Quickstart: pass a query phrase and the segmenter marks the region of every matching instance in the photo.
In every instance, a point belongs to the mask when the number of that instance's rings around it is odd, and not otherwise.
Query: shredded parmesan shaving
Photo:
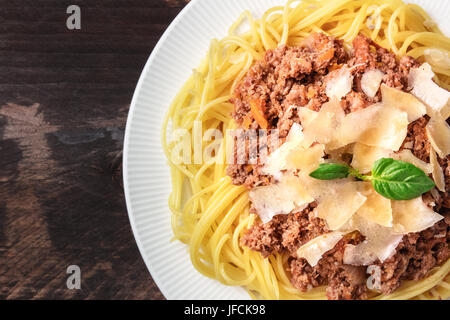
[[[323,254],[335,247],[337,243],[341,240],[345,233],[336,231],[330,233],[324,234],[313,239],[308,242],[302,246],[297,250],[297,255],[298,257],[306,259],[312,267],[316,266],[320,259],[322,258]]]
[[[429,107],[428,115],[432,116],[440,113],[445,119],[448,116],[450,107],[449,104],[450,96],[450,92],[438,86],[432,79],[434,75],[430,65],[428,63],[424,63],[418,68],[411,69],[408,78],[408,83],[412,90],[411,92]]]
[[[400,148],[407,134],[408,119],[407,113],[397,109],[384,106],[383,104],[375,104],[366,108],[350,113],[345,117],[337,134],[338,137],[337,142],[332,148],[341,147],[354,142],[358,142],[369,146],[373,146],[396,151]]]
[[[444,175],[442,169],[439,164],[435,150],[434,151],[431,147],[430,154],[430,163],[432,167],[432,175],[437,188],[439,190],[442,192],[445,192],[445,180]]]
[[[356,144],[349,144],[345,146],[337,149],[331,150],[327,150],[327,155],[329,156],[328,160],[332,162],[346,162],[346,159],[348,159],[348,156],[353,154],[354,152],[354,148]]]
[[[357,214],[365,219],[386,227],[392,227],[392,220],[393,222],[391,203],[389,199],[385,198],[379,194],[373,189],[369,183],[367,186],[367,190],[364,194],[367,198],[364,204],[358,209]]]
[[[405,149],[397,153],[392,152],[392,150],[385,149],[377,147],[373,147],[365,145],[360,143],[356,143],[353,149],[353,156],[351,166],[356,169],[357,169],[362,173],[367,173],[371,171],[374,163],[378,160],[382,158],[392,158],[413,164],[414,165],[422,170],[427,174],[431,174],[432,170],[431,164],[425,162],[419,159],[412,154],[411,150]]]
[[[339,100],[347,95],[351,91],[353,82],[353,77],[349,69],[345,66],[340,69],[331,73],[327,78],[326,95],[330,98],[336,98]]]
[[[363,188],[363,182],[358,182],[347,179],[343,179],[339,181],[325,182],[318,198],[317,216],[325,220],[330,230],[337,230],[345,224],[357,211],[365,202],[367,198],[360,192]]]
[[[390,156],[392,152],[391,150],[377,147],[369,146],[360,143],[356,143],[353,150],[353,156],[351,166],[356,169],[357,169],[362,173],[367,173],[371,171],[374,163],[378,160],[382,158],[386,158]]]
[[[395,159],[395,160],[399,160],[410,163],[421,169],[423,171],[428,174],[432,173],[432,165],[421,160],[414,156],[411,150],[405,149],[400,152],[392,154],[391,157]]]
[[[302,126],[306,127],[310,125],[313,120],[318,116],[319,112],[317,112],[305,107],[299,107],[298,109],[298,113]]]
[[[255,209],[264,224],[271,221],[274,216],[280,214],[288,214],[294,210],[299,211],[304,209],[308,204],[314,200],[305,189],[297,177],[289,175],[284,175],[278,183],[267,186],[259,187],[255,188],[249,192],[249,198],[251,199],[253,208]]]
[[[288,170],[292,170],[299,169],[309,173],[316,169],[323,160],[324,154],[324,145],[320,144],[316,144],[308,149],[300,148],[293,150],[287,155],[286,162]]]
[[[268,175],[272,175],[277,181],[281,179],[284,171],[289,170],[302,170],[309,173],[316,169],[319,164],[323,162],[324,150],[324,146],[320,144],[316,144],[310,147],[311,142],[307,142],[302,131],[302,127],[295,122],[292,126],[285,143],[269,155],[265,164],[262,168],[261,172]]]
[[[324,104],[320,110],[317,114],[309,123],[304,125],[304,131],[305,137],[307,141],[317,142],[323,144],[328,144],[334,139],[337,129],[344,118],[345,117],[345,113],[337,99],[333,99],[329,102]],[[306,114],[301,108],[301,113]]]
[[[377,256],[374,252],[370,251],[370,247],[367,240],[357,245],[347,244],[344,251],[344,255],[343,260],[344,264],[359,266],[367,266],[371,264],[377,260]]]
[[[412,232],[419,232],[425,230],[444,218],[444,217],[435,212],[423,202],[422,197],[419,197],[415,199],[406,201],[391,201],[392,205],[394,231],[404,234]]]
[[[380,87],[380,85],[384,75],[384,73],[378,69],[373,69],[375,70],[369,70],[364,73],[361,79],[361,87],[363,91],[368,97],[373,98],[377,93]]]
[[[343,261],[345,264],[356,265],[369,265],[377,260],[383,262],[394,254],[396,248],[402,239],[403,235],[395,233],[392,228],[387,228],[362,217],[359,215],[355,215],[347,226],[351,230],[357,230],[366,237],[365,241],[355,246],[353,245],[347,245],[345,249]]]
[[[447,51],[445,51],[435,48],[429,48],[424,51],[425,60],[431,65],[433,65],[440,68],[446,69],[449,67],[450,63],[450,57]]]
[[[413,122],[421,117],[426,114],[426,106],[421,102],[417,98],[410,94],[394,88],[389,87],[383,84],[381,86],[382,98],[383,104],[392,107],[397,108],[408,113],[408,121]]]
[[[291,128],[286,140],[286,142],[268,156],[265,164],[261,171],[263,174],[272,175],[276,180],[280,180],[282,175],[282,171],[288,169],[287,158],[290,153],[296,150],[304,148],[305,144],[304,136],[302,128],[298,123],[294,123]]]
[[[309,143],[316,142],[324,144],[327,152],[341,148],[353,143],[358,142],[367,145],[395,151],[399,150],[407,134],[408,120],[408,114],[400,109],[387,106],[380,103],[371,105],[366,108],[353,112],[346,116],[339,101],[332,99],[331,101],[323,105],[319,112],[309,111],[304,108],[299,108],[299,113],[304,129],[305,140]]]
[[[433,117],[432,117],[426,127],[426,132],[430,142],[433,147],[441,158],[445,158],[450,152],[450,127],[444,119],[438,115]]]

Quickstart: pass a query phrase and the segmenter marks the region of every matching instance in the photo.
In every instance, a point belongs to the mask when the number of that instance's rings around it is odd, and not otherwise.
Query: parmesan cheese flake
[[[385,106],[382,104],[375,104],[365,108],[348,114],[343,120],[340,128],[337,133],[338,141],[333,147],[340,147],[354,142],[358,142],[370,146],[378,147],[395,151],[399,150],[407,134],[407,128],[409,123],[407,113],[398,109]]]
[[[252,201],[252,205],[264,224],[271,221],[274,216],[280,214],[288,214],[294,210],[303,210],[308,204],[314,200],[308,193],[302,185],[301,181],[299,181],[297,177],[285,174],[278,183],[266,186],[254,188],[249,193],[249,197]]]
[[[365,219],[376,223],[382,226],[388,227],[392,227],[393,216],[392,215],[391,201],[389,199],[385,198],[379,194],[373,189],[369,183],[367,186],[367,192],[363,194],[365,195],[367,199],[363,205],[358,209],[357,214]]]
[[[428,174],[432,174],[432,168],[431,164],[425,162],[419,159],[415,156],[413,154],[411,151],[412,150],[404,149],[401,152],[395,153],[391,155],[393,159],[402,161],[410,163],[421,169],[423,171]]]
[[[339,241],[341,240],[345,233],[336,231],[327,233],[317,237],[311,240],[302,246],[297,250],[297,255],[298,257],[306,259],[312,267],[316,266],[319,261],[326,252],[334,248]]]
[[[378,69],[373,69],[375,70],[369,70],[365,72],[362,76],[361,81],[361,87],[363,91],[367,96],[371,98],[375,97],[380,87],[380,85],[384,75],[384,73]]]
[[[353,156],[351,166],[356,169],[357,169],[362,173],[367,173],[371,171],[374,163],[381,158],[385,158],[389,157],[392,152],[391,150],[372,146],[368,146],[364,144],[360,143],[356,143],[353,150]]]
[[[404,235],[395,233],[393,229],[382,226],[376,223],[364,218],[359,215],[355,215],[347,226],[351,230],[357,230],[366,238],[364,242],[355,246],[353,245],[347,245],[345,249],[343,261],[345,264],[356,265],[369,265],[377,260],[383,262],[394,254],[399,243],[400,243]]]
[[[327,80],[326,91],[326,95],[330,98],[336,98],[339,100],[347,95],[351,91],[353,82],[353,77],[350,71],[347,67],[343,67],[336,71],[331,73]]]
[[[439,164],[435,150],[431,147],[430,154],[430,163],[432,167],[432,174],[434,181],[436,185],[436,188],[442,192],[445,192],[445,180],[443,172],[441,167]]]
[[[345,224],[357,211],[365,202],[367,198],[361,193],[364,183],[350,180],[351,179],[342,179],[338,181],[328,181],[324,183],[324,189],[321,190],[321,193],[318,197],[317,216],[325,220],[330,230],[337,230]]]
[[[408,78],[408,84],[412,89],[412,94],[414,95],[426,104],[429,108],[428,115],[433,116],[433,114],[440,114],[446,119],[450,113],[449,108],[450,92],[438,86],[432,79],[435,75],[432,70],[430,65],[428,63],[424,63],[418,68],[411,69]]]
[[[417,98],[410,94],[394,88],[382,84],[381,87],[383,105],[384,104],[391,107],[397,108],[408,113],[408,121],[413,122],[421,117],[426,114],[426,106],[421,102]]]
[[[426,132],[430,142],[433,147],[441,158],[445,158],[450,152],[450,127],[444,119],[441,116],[437,115],[433,117],[432,116],[426,127]]]
[[[393,215],[394,231],[404,234],[412,232],[419,232],[425,230],[444,218],[444,217],[435,212],[423,202],[422,197],[419,197],[415,199],[406,201],[396,201],[392,200],[392,209]]]
[[[450,63],[450,57],[447,51],[445,51],[435,48],[427,48],[429,49],[425,49],[424,54],[425,60],[431,65],[433,65],[440,68],[446,69],[449,67]]]

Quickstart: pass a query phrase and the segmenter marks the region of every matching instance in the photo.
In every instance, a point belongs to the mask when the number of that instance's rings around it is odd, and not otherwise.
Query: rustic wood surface
[[[141,71],[152,49],[166,28],[188,0],[0,0],[0,299],[164,299],[146,268],[136,246],[128,220],[122,187],[121,164],[123,137],[127,114],[132,95]],[[66,9],[71,3],[81,7],[81,30],[68,30],[66,26]],[[78,265],[81,270],[81,290],[69,290],[66,286],[68,265]]]

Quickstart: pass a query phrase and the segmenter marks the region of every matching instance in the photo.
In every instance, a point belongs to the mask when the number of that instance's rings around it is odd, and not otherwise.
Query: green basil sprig
[[[311,173],[310,174],[311,177],[321,180],[331,180],[344,178],[348,177],[349,173],[351,169],[349,166],[342,164],[327,163],[323,164],[320,164],[319,168]]]
[[[409,163],[391,158],[383,158],[376,161],[373,165],[371,175],[362,175],[359,171],[344,164],[332,164],[334,163],[321,164],[318,169],[309,174],[311,177],[322,180],[331,180],[345,178],[351,175],[358,179],[371,182],[376,192],[389,199],[396,200],[410,200],[418,197],[435,187],[435,183],[419,168]]]

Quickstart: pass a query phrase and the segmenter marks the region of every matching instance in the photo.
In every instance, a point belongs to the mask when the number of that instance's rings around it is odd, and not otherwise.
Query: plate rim
[[[124,188],[124,193],[127,211],[127,213],[134,238],[136,242],[141,257],[144,262],[151,277],[166,300],[168,299],[168,295],[150,261],[144,249],[141,239],[138,235],[138,230],[133,215],[133,211],[131,207],[130,189],[128,183],[128,164],[129,146],[131,126],[133,122],[132,120],[135,113],[136,106],[140,92],[149,69],[168,37],[179,20],[183,18],[199,0],[191,0],[177,15],[172,21],[159,39],[149,56],[140,75],[136,86],[134,90],[127,117],[124,138],[122,161],[122,172]]]

